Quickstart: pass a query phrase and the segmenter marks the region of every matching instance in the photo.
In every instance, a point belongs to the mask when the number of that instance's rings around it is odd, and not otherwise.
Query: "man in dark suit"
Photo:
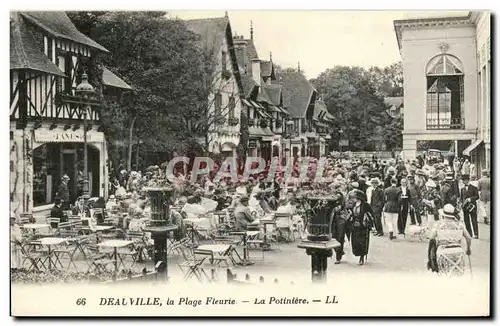
[[[371,193],[371,200],[370,204],[372,208],[373,212],[375,228],[377,233],[375,234],[378,236],[384,236],[382,221],[381,217],[384,204],[384,190],[380,181],[378,178],[373,178],[369,181],[372,185],[373,189]]]
[[[64,175],[61,180],[61,183],[58,188],[56,197],[60,198],[62,202],[62,209],[65,210],[69,210],[70,208],[70,196],[69,192],[68,183],[70,179],[67,175]]]
[[[398,233],[404,235],[409,211],[411,197],[410,190],[408,187],[408,182],[406,178],[402,178],[400,182],[401,182],[401,187],[399,187],[398,200],[400,206],[398,220]]]
[[[392,240],[396,238],[393,234],[394,234],[394,230],[397,224],[398,219],[399,207],[400,207],[398,201],[399,190],[397,186],[397,179],[392,177],[391,182],[391,186],[384,190],[384,202],[385,200],[384,209],[384,213],[385,221],[387,225],[389,233],[389,239]]]
[[[478,239],[478,232],[477,209],[477,200],[479,199],[479,195],[478,188],[474,186],[469,184],[469,175],[462,175],[464,186],[461,191],[461,197],[462,207],[464,218],[464,222],[467,230],[472,237],[473,233],[475,238]],[[471,229],[471,221],[472,223],[472,230]],[[470,232],[473,230],[474,233]]]
[[[66,222],[66,218],[64,214],[63,210],[61,206],[61,199],[57,198],[55,199],[55,203],[51,210],[50,215],[51,218],[59,218],[60,220],[60,222]]]

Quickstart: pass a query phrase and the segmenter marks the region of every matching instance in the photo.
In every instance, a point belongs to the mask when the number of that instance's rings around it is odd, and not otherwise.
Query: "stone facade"
[[[473,143],[478,139],[483,139],[489,147],[489,120],[490,104],[489,99],[482,101],[480,90],[484,87],[489,87],[489,66],[484,58],[483,63],[487,67],[483,70],[487,76],[484,83],[478,78],[480,58],[489,57],[489,53],[481,56],[483,48],[488,48],[489,36],[489,12],[473,12],[465,17],[457,17],[418,19],[395,21],[394,23],[403,64],[404,78],[404,99],[405,107],[403,141],[403,149],[405,158],[415,158],[417,149],[417,142],[425,140],[444,140],[460,142],[462,146],[455,145],[458,156],[462,156],[463,147]],[[458,113],[458,103],[455,103],[455,118],[447,117],[447,122],[443,125],[433,125],[429,108],[429,80],[436,77],[435,73],[431,68],[442,69],[435,64],[440,57],[445,57],[444,62],[456,69],[451,77],[456,77],[460,84],[460,89],[456,94],[460,93],[460,113]],[[451,78],[449,73],[443,68],[442,77]],[[444,113],[438,112],[438,121],[444,121]],[[442,98],[440,94],[436,97]]]

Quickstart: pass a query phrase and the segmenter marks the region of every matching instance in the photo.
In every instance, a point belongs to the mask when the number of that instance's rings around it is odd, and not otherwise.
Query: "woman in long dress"
[[[364,200],[365,194],[359,190],[355,190],[350,193],[351,199],[353,203],[351,210],[350,222],[351,242],[352,252],[354,256],[359,257],[359,265],[363,265],[365,261],[365,257],[369,252],[370,233],[373,223],[373,213],[369,204]]]

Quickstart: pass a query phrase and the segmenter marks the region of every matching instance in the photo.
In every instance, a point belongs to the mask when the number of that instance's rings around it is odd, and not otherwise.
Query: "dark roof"
[[[264,77],[270,77],[272,73],[272,62],[268,61],[261,61],[260,66],[261,72],[261,76]]]
[[[28,28],[23,20],[17,12],[11,12],[10,17],[10,70],[25,69],[34,70],[65,77],[65,74],[53,63],[49,59],[37,46],[35,41],[27,29]]]
[[[55,37],[69,40],[97,49],[101,51],[108,52],[108,50],[82,33],[78,31],[65,12],[61,11],[49,11],[29,12],[19,12],[22,16],[32,23],[36,25]]]
[[[248,74],[241,74],[241,78],[244,96],[246,98],[250,97],[250,95],[254,89],[257,85],[250,74],[246,73]]]
[[[103,74],[102,76],[103,84],[107,86],[125,89],[132,89],[127,83],[120,78],[107,68],[103,66]]]
[[[284,70],[279,74],[282,78],[283,91],[283,103],[290,113],[291,117],[296,118],[305,117],[312,95],[315,90],[313,86],[308,81],[306,77],[302,73],[295,71],[288,71]]]
[[[278,106],[280,105],[281,91],[282,88],[280,84],[271,84],[269,85],[267,84],[263,86],[268,97],[271,101],[271,104]]]
[[[219,17],[215,18],[197,19],[186,20],[184,21],[188,30],[200,36],[204,47],[209,50],[220,49],[226,36],[226,30],[229,22],[228,18],[224,17]]]
[[[246,44],[247,50],[247,58],[249,62],[253,59],[259,59],[258,54],[256,50],[255,43],[254,45],[253,39],[247,39],[247,46]]]
[[[261,77],[261,82],[259,83],[263,86],[259,87],[258,97],[257,95],[257,101],[261,102],[265,102],[269,104],[274,104],[272,100],[268,94],[265,82],[264,82]]]

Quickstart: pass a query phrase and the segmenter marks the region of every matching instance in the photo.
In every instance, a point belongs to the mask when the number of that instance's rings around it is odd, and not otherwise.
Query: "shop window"
[[[53,202],[57,184],[54,184],[58,181],[57,169],[59,157],[58,146],[57,144],[45,144],[33,150],[33,200],[34,206],[39,206],[48,204]]]

